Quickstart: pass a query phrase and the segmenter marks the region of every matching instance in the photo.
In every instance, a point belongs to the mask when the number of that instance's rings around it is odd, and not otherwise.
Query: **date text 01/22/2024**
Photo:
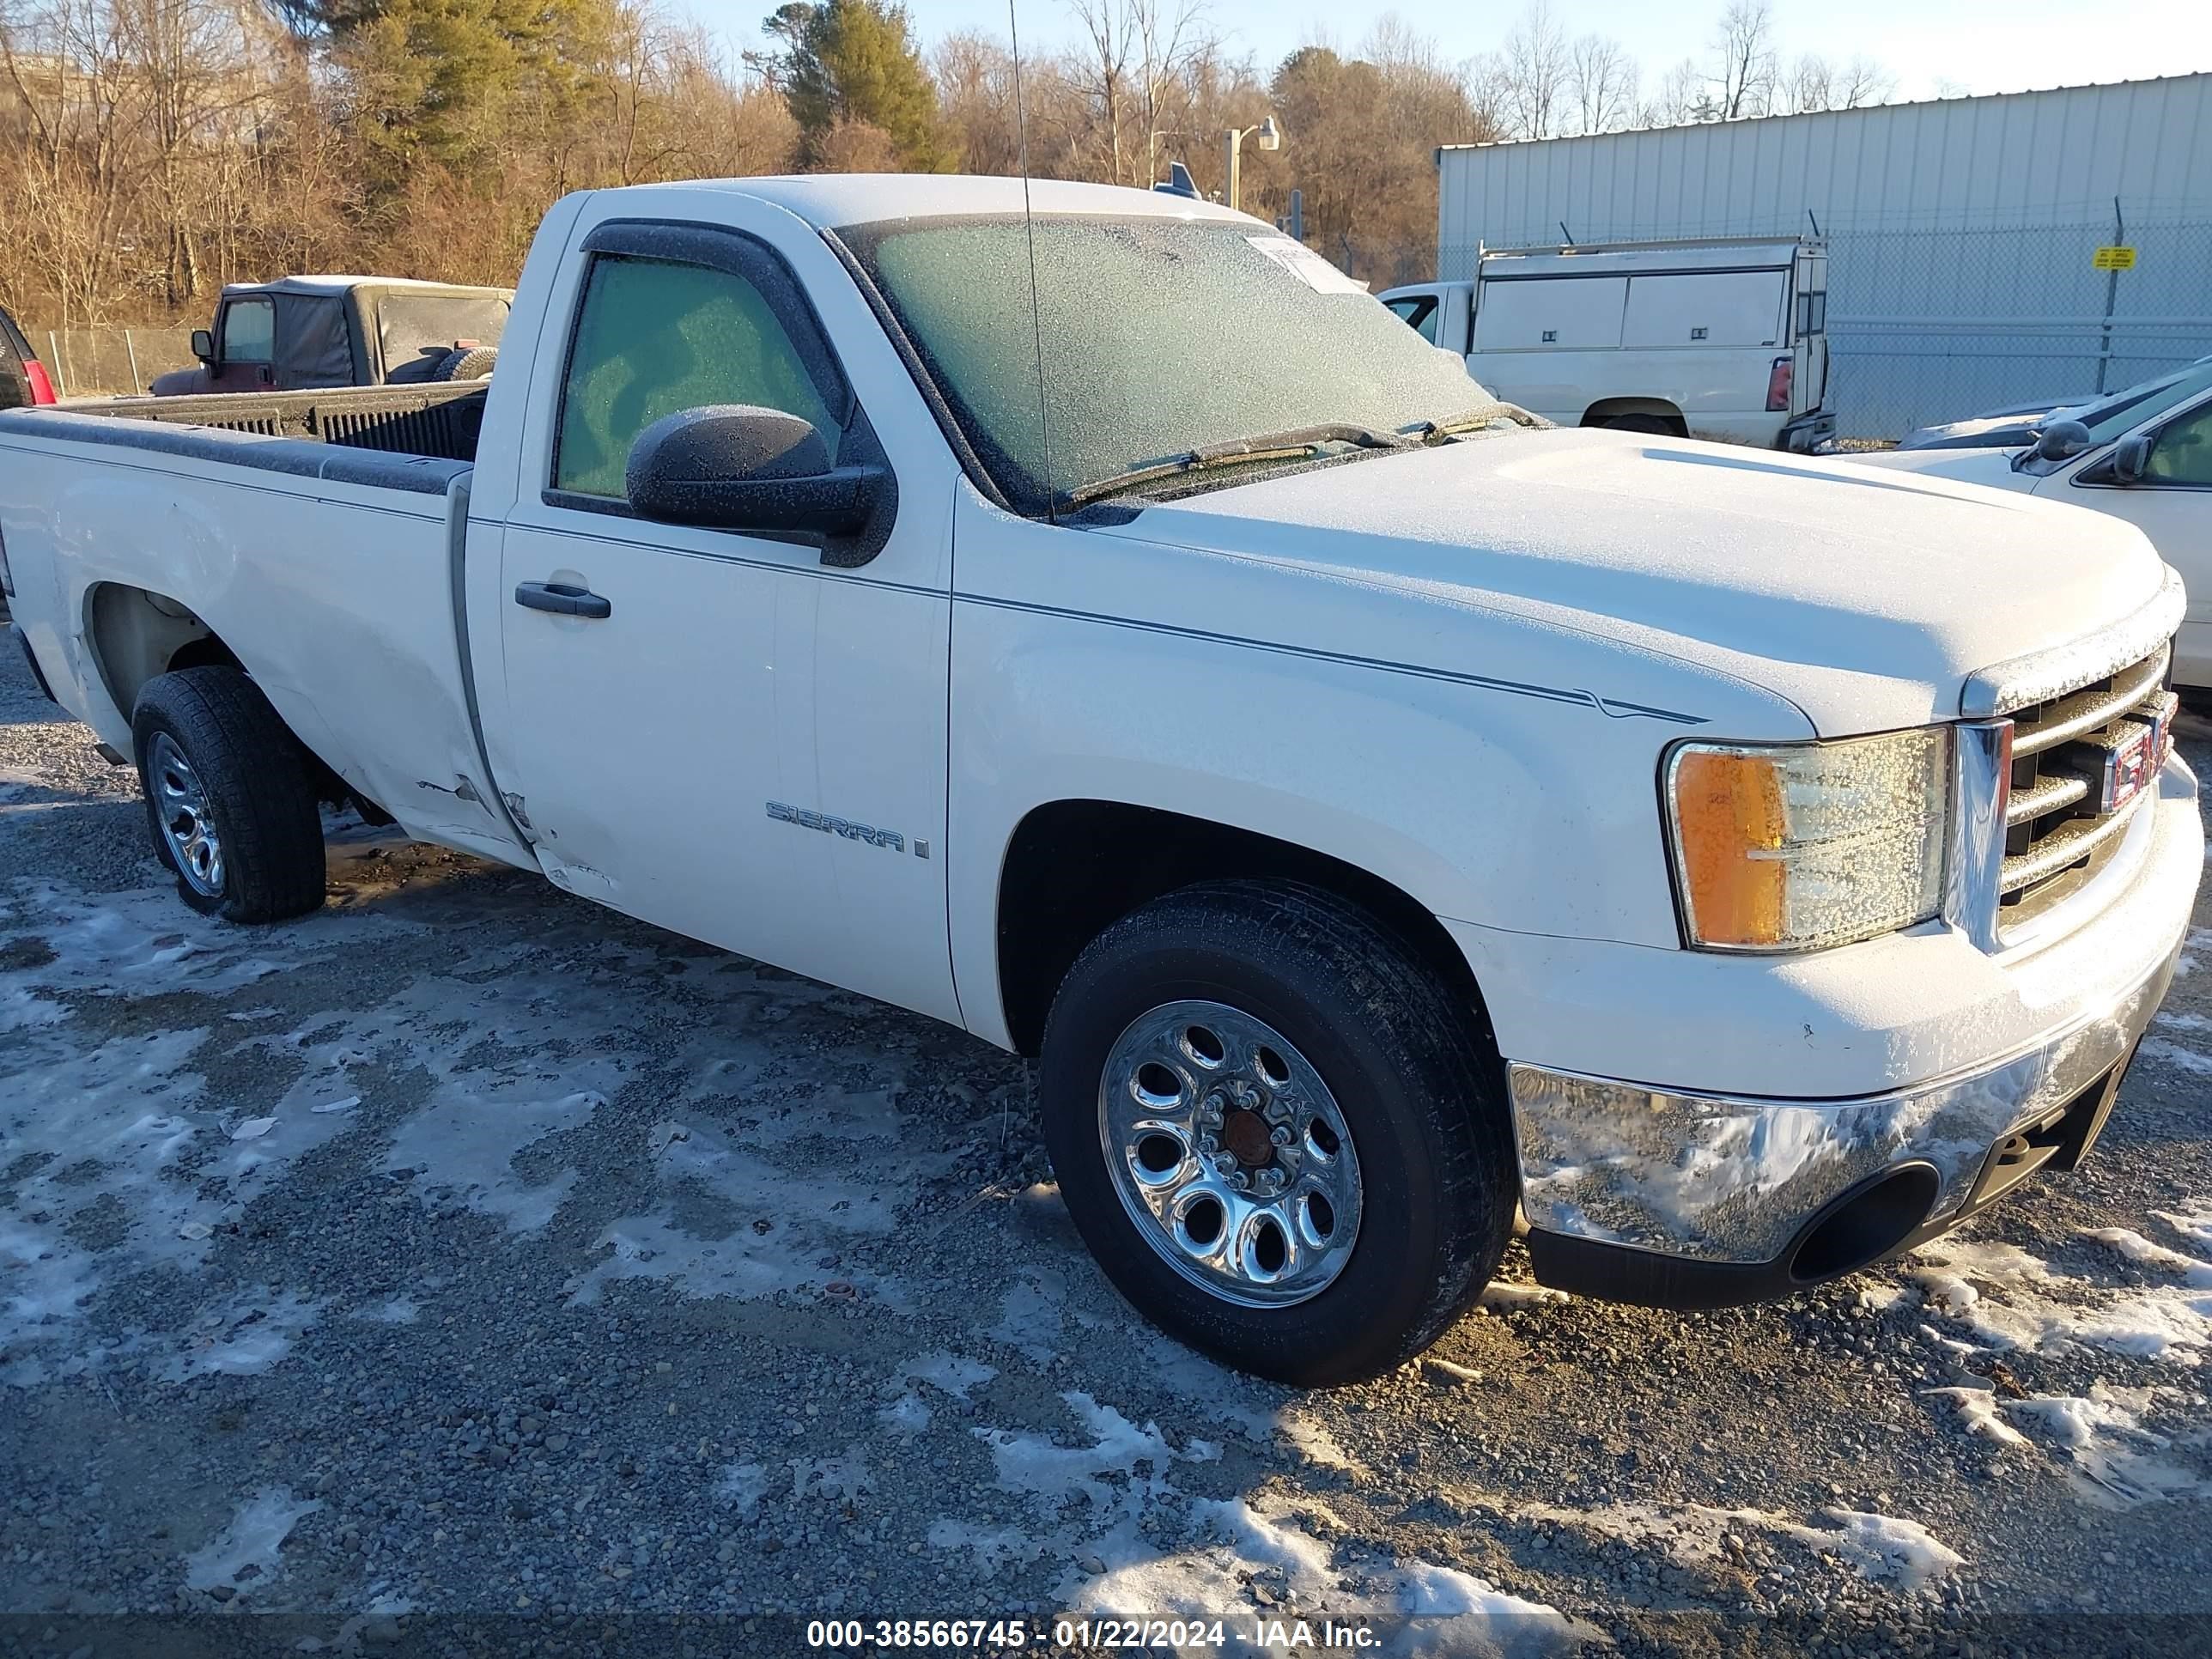
[[[1223,1649],[1232,1641],[1261,1650],[1364,1651],[1381,1645],[1381,1634],[1365,1622],[1251,1618],[1240,1622],[1224,1620],[1172,1620],[1060,1619],[1048,1624],[1018,1618],[993,1620],[812,1620],[806,1626],[807,1644],[817,1649],[888,1650],[969,1649],[987,1652],[1084,1650]]]

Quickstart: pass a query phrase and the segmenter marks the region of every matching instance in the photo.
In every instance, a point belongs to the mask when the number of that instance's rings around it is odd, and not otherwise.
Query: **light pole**
[[[1282,132],[1271,115],[1254,127],[1227,130],[1224,134],[1225,167],[1224,201],[1232,210],[1239,208],[1241,173],[1241,146],[1245,137],[1256,134],[1257,147],[1263,151],[1276,151],[1281,147]]]

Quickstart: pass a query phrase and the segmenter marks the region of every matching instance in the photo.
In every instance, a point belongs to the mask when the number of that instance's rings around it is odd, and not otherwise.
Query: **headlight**
[[[1756,951],[1808,950],[1866,939],[1928,920],[1941,910],[1951,756],[1949,730],[1930,728],[1847,741],[1790,745],[1678,744],[1665,768],[1664,791],[1680,907],[1690,944],[1704,948]]]

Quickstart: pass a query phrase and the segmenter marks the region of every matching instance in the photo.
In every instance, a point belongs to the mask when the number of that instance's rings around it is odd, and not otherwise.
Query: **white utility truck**
[[[0,414],[0,515],[15,617],[45,684],[143,778],[152,838],[190,906],[247,923],[312,911],[324,894],[319,799],[392,817],[409,834],[542,872],[565,891],[1041,1054],[1040,1111],[1064,1200],[1104,1270],[1145,1315],[1231,1364],[1308,1384],[1370,1376],[1414,1355],[1478,1297],[1524,1212],[1535,1274],[1574,1291],[1691,1308],[1782,1294],[1895,1253],[2088,1150],[2175,963],[2204,859],[2192,776],[2168,749],[2167,658],[2183,592],[2134,526],[2014,495],[1653,435],[1534,428],[1326,263],[1253,218],[1173,196],[1018,179],[819,177],[617,189],[563,199],[540,228],[490,383],[227,398],[219,430],[159,418],[161,400]]]
[[[1781,239],[1627,243],[1479,250],[1474,280],[1394,288],[1377,297],[1431,343],[1465,357],[1469,374],[1493,392],[1560,423],[1705,438],[1804,452],[1833,435],[1834,415],[1822,408],[1827,373],[1826,246],[1818,240]]]

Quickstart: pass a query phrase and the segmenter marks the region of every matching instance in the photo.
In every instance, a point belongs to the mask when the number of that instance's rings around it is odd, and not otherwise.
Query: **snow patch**
[[[1309,1415],[1294,1410],[1286,1410],[1278,1420],[1278,1429],[1285,1440],[1311,1463],[1359,1479],[1366,1477],[1367,1470],[1343,1448],[1328,1430]]]
[[[734,1462],[725,1467],[720,1474],[715,1491],[717,1500],[737,1509],[742,1515],[750,1516],[766,1493],[769,1483],[766,1466],[756,1462]]]
[[[161,1370],[165,1380],[177,1382],[204,1375],[253,1376],[267,1372],[288,1355],[299,1336],[313,1323],[322,1303],[294,1291],[274,1297],[263,1287],[229,1297],[198,1319]]]
[[[31,1387],[53,1375],[74,1375],[100,1362],[100,1351],[79,1346],[84,1315],[105,1286],[119,1278],[159,1267],[192,1276],[205,1261],[216,1229],[283,1176],[295,1161],[339,1132],[328,1120],[311,1120],[283,1103],[250,1121],[264,1126],[242,1142],[206,1098],[204,1079],[189,1066],[210,1035],[204,1027],[108,1039],[88,1048],[67,1024],[52,1024],[18,1035],[8,1091],[0,1097],[0,1140],[13,1164],[29,1170],[15,1183],[15,1203],[0,1222],[0,1383]]]
[[[1156,1425],[1148,1422],[1139,1428],[1112,1407],[1101,1406],[1087,1393],[1074,1390],[1061,1396],[1091,1437],[1091,1444],[1066,1448],[1039,1437],[984,1427],[971,1431],[991,1449],[1000,1488],[1054,1503],[1080,1492],[1101,1515],[1115,1512],[1139,1486],[1138,1465],[1149,1462],[1152,1480],[1162,1479],[1175,1455]],[[1128,1477],[1125,1482],[1110,1485],[1102,1477],[1115,1472]]]
[[[2155,1218],[2166,1223],[2182,1235],[2207,1248],[2212,1248],[2212,1209],[2205,1212],[2187,1213],[2162,1211],[2151,1212]]]
[[[897,1310],[910,1305],[902,1290],[883,1276],[864,1271],[823,1268],[819,1262],[860,1235],[882,1235],[894,1228],[897,1206],[910,1191],[895,1164],[877,1182],[842,1180],[818,1167],[811,1174],[789,1172],[707,1127],[679,1126],[683,1132],[667,1140],[654,1160],[655,1173],[671,1197],[652,1214],[619,1218],[602,1231],[594,1246],[610,1252],[606,1259],[568,1282],[568,1305],[592,1305],[610,1283],[639,1278],[667,1280],[684,1296],[753,1297],[842,1281]],[[720,1237],[704,1237],[688,1231],[678,1218],[677,1199],[686,1188],[735,1218],[734,1230]]]
[[[2020,1399],[2000,1399],[1990,1392],[1962,1388],[1928,1391],[1956,1402],[1969,1431],[1985,1435],[2003,1446],[2021,1449],[2046,1448],[2060,1459],[2075,1494],[2103,1508],[2121,1509],[2160,1499],[2212,1496],[2212,1483],[2160,1455],[2174,1448],[2173,1439],[2145,1427],[2143,1419],[2166,1389],[2115,1388],[2100,1380],[2093,1383],[2087,1396],[2030,1395]]]
[[[2138,1057],[2164,1061],[2197,1076],[2212,1076],[2212,1055],[2161,1037],[2147,1036],[2141,1041],[2137,1051]]]
[[[1194,1502],[1193,1517],[1216,1541],[1167,1555],[1132,1548],[1095,1578],[1073,1577],[1060,1589],[1070,1611],[1079,1616],[1222,1620],[1225,1647],[1189,1648],[1188,1654],[1279,1655],[1290,1652],[1297,1620],[1368,1622],[1384,1639],[1370,1651],[1393,1655],[1481,1656],[1487,1659],[1536,1659],[1606,1644],[1602,1634],[1549,1607],[1513,1596],[1462,1571],[1413,1559],[1388,1565],[1362,1562],[1337,1565],[1332,1547],[1300,1528],[1292,1516],[1240,1499]]]
[[[1787,1532],[1820,1551],[1840,1556],[1868,1579],[1895,1582],[1906,1590],[1917,1590],[1965,1565],[1964,1558],[1941,1543],[1920,1523],[1905,1519],[1832,1507],[1820,1512],[1829,1528],[1786,1528]]]
[[[1891,1582],[1914,1592],[1964,1565],[1964,1559],[1936,1540],[1919,1522],[1833,1506],[1819,1512],[1820,1525],[1806,1525],[1756,1509],[1723,1510],[1705,1506],[1618,1503],[1579,1511],[1539,1505],[1518,1510],[1520,1516],[1620,1540],[1641,1548],[1656,1548],[1681,1567],[1705,1568],[1724,1559],[1728,1538],[1758,1535],[1792,1540],[1840,1562],[1869,1581]]]
[[[2212,1277],[2197,1277],[2200,1264],[2171,1251],[2166,1258],[2137,1257],[2160,1265],[2183,1264],[2191,1274],[2188,1284],[2114,1290],[2057,1273],[2044,1261],[2015,1247],[1944,1236],[1918,1248],[1910,1276],[1923,1290],[1929,1307],[1963,1324],[1983,1346],[2055,1351],[2077,1346],[2195,1364],[2212,1341]],[[2120,1249],[2114,1236],[2124,1230],[2107,1230],[2094,1236]],[[2138,1239],[2147,1252],[2160,1248]]]
[[[1931,1397],[1950,1400],[1957,1408],[1966,1432],[1991,1439],[2002,1446],[2023,1446],[2030,1443],[2027,1437],[2007,1423],[1998,1408],[1993,1390],[1958,1385],[1923,1391]]]
[[[2156,1243],[2130,1229],[2117,1227],[2091,1231],[2083,1236],[2110,1245],[2129,1259],[2142,1264],[2179,1271],[2187,1285],[2201,1287],[2212,1286],[2212,1264],[2199,1261],[2179,1251]]]
[[[277,1576],[281,1547],[300,1520],[324,1507],[319,1500],[295,1499],[288,1487],[271,1485],[238,1508],[231,1522],[204,1547],[185,1558],[185,1586],[205,1593],[222,1586],[246,1593],[267,1584]]]
[[[536,1232],[548,1226],[579,1177],[574,1168],[563,1169],[549,1180],[533,1182],[514,1169],[514,1158],[547,1135],[581,1127],[606,1100],[596,1091],[570,1091],[551,1100],[501,1088],[481,1091],[452,1088],[401,1124],[378,1168],[383,1172],[410,1174],[414,1191],[428,1207],[495,1217],[512,1233]]]
[[[889,1431],[903,1438],[911,1439],[925,1431],[933,1419],[932,1409],[916,1395],[909,1389],[878,1411],[878,1418]]]
[[[1030,1265],[1024,1267],[1004,1298],[1000,1319],[990,1334],[1020,1351],[1040,1365],[1048,1364],[1060,1352],[1066,1285],[1063,1275],[1050,1268]]]
[[[924,1355],[904,1367],[904,1376],[929,1383],[951,1396],[965,1402],[973,1389],[994,1379],[998,1374],[995,1367],[941,1350]]]

